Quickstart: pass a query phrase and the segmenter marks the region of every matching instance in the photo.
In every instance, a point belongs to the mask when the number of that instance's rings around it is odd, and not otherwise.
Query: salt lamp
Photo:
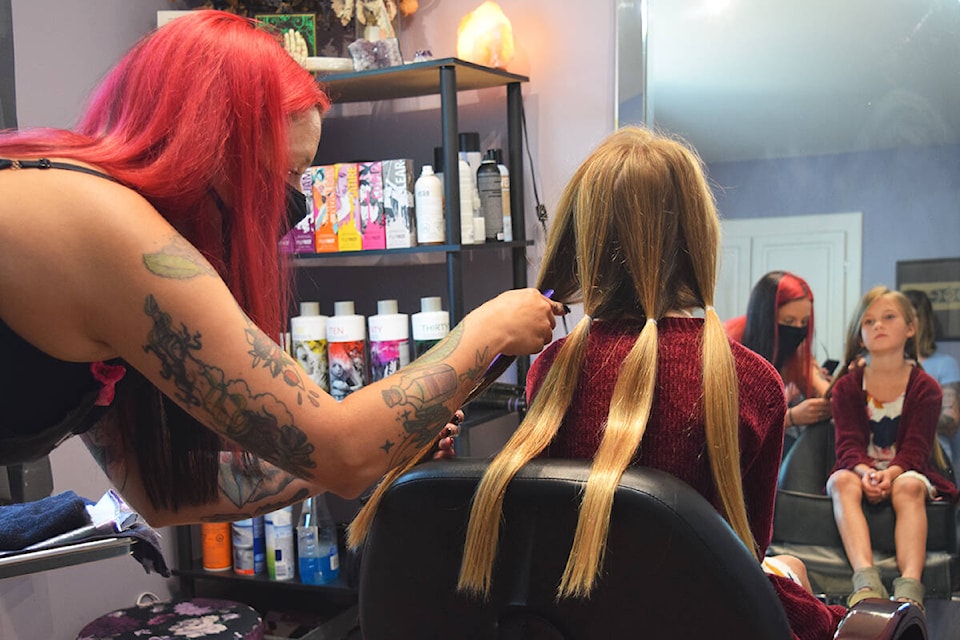
[[[514,41],[510,22],[497,4],[491,1],[486,1],[462,18],[458,27],[457,48],[457,57],[463,60],[485,66],[504,69],[514,57]]]

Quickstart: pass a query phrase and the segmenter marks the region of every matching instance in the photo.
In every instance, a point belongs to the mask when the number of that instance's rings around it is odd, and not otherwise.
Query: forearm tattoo
[[[236,520],[239,516],[253,517],[265,514],[292,503],[301,501],[309,497],[309,490],[304,487],[286,496],[279,497],[290,485],[300,480],[284,471],[266,463],[260,463],[261,474],[246,473],[240,465],[235,464],[233,454],[222,452],[219,472],[219,484],[221,492],[238,510],[220,514],[209,514],[202,517],[206,521]]]
[[[312,478],[316,465],[311,458],[314,448],[303,431],[295,426],[292,413],[284,403],[271,393],[253,393],[246,380],[239,378],[230,379],[223,370],[201,359],[203,337],[200,332],[193,332],[182,323],[177,328],[169,314],[162,310],[153,296],[148,294],[144,309],[153,322],[144,350],[155,355],[160,361],[159,376],[174,383],[176,399],[189,410],[205,415],[208,422],[224,435],[248,450],[301,477]],[[289,385],[304,390],[303,382],[297,374],[288,375],[287,367],[281,366],[278,355],[264,351],[260,340],[254,340],[254,358],[257,366],[266,366]]]
[[[390,378],[394,383],[380,393],[387,407],[398,409],[397,421],[401,423],[404,435],[402,445],[394,450],[395,443],[387,439],[381,447],[385,453],[392,456],[390,465],[399,464],[411,449],[419,449],[436,437],[438,427],[448,421],[457,407],[450,407],[445,404],[455,398],[458,388],[473,386],[486,361],[483,353],[479,352],[475,355],[476,366],[461,374],[443,360],[453,353],[461,341],[464,329],[462,324],[455,327],[447,337],[414,363]]]

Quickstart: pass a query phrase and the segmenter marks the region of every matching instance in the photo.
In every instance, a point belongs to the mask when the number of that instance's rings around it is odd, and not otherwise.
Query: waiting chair
[[[823,491],[835,461],[834,428],[831,420],[806,427],[789,451],[781,466],[774,521],[773,543],[769,552],[792,554],[804,560],[815,591],[831,597],[847,596],[852,588],[852,570],[846,557],[833,514],[831,499]],[[960,557],[958,553],[956,523],[956,506],[945,502],[929,502],[926,509],[928,521],[927,553],[923,580],[928,598],[950,598],[960,579]],[[872,505],[864,502],[864,510],[869,526],[875,562],[888,589],[892,592],[892,580],[900,574],[896,563],[894,537],[895,513],[890,503]]]
[[[403,475],[384,496],[361,555],[359,602],[361,629],[365,640],[421,640],[430,638],[555,640],[627,638],[790,638],[787,618],[773,588],[752,555],[717,512],[697,491],[667,473],[645,468],[628,468],[616,493],[604,568],[592,598],[556,600],[556,588],[571,546],[581,492],[589,473],[589,462],[564,460],[532,461],[507,488],[499,550],[488,603],[457,594],[456,586],[472,495],[488,464],[480,459],[428,462]],[[926,638],[926,626],[917,606],[870,599],[864,606],[877,608],[858,621],[857,608],[841,626],[857,631],[857,638]]]

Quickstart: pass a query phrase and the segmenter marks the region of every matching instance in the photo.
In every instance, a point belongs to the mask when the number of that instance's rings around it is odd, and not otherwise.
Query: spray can
[[[264,522],[263,516],[236,521],[232,523],[233,559],[234,572],[240,575],[255,575],[263,573],[265,569],[266,553]]]
[[[431,165],[424,165],[420,176],[415,183],[415,210],[418,244],[442,244],[445,240],[445,234],[442,190],[440,181],[434,173]]]
[[[294,551],[293,514],[292,507],[288,506],[270,513],[264,516],[264,528],[266,547],[266,561],[268,577],[273,580],[292,580],[295,576],[295,555]]]
[[[486,241],[503,241],[503,217],[501,175],[492,150],[488,150],[477,172],[477,183],[483,211]]]
[[[442,302],[440,297],[423,297],[421,301],[421,312],[412,315],[411,319],[415,356],[418,358],[448,334],[450,329],[449,312],[442,310]]]
[[[497,163],[501,178],[501,201],[503,213],[503,240],[510,243],[513,239],[512,220],[510,198],[510,177],[508,168],[503,164],[502,155],[502,150],[498,148],[492,150]]]
[[[202,551],[202,565],[205,571],[223,571],[228,570],[232,567],[231,548],[231,526],[229,522],[223,523],[201,523]]]
[[[319,302],[300,302],[300,315],[291,318],[291,352],[311,380],[329,393],[328,365],[327,360],[327,317],[320,314]]]
[[[335,305],[335,314],[327,320],[327,333],[330,394],[339,401],[366,384],[366,358],[365,354],[366,328],[363,316],[356,314],[353,301],[337,301]]]
[[[370,346],[370,361],[371,383],[384,378],[410,363],[409,345],[409,316],[398,312],[398,302],[394,300],[381,300],[377,302],[378,313],[368,318]]]

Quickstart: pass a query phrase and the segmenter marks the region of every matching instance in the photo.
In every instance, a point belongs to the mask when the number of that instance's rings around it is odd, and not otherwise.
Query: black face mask
[[[779,369],[789,357],[795,351],[808,335],[808,327],[798,327],[782,324],[778,324],[778,330],[777,351],[774,363],[775,368]]]
[[[287,183],[285,191],[286,213],[289,228],[293,228],[308,215],[308,209],[306,196],[298,189]]]

